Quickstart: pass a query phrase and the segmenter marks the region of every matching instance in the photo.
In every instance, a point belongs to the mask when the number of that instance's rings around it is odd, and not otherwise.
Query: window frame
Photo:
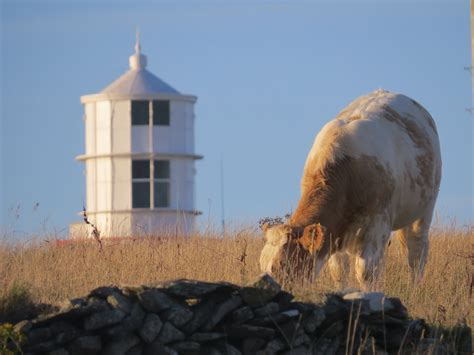
[[[167,159],[131,159],[131,201],[132,209],[165,209],[171,207],[171,160]],[[134,184],[142,184],[144,183],[148,183],[148,207],[139,206],[135,203]],[[149,163],[148,177],[134,177],[134,163],[139,161],[145,161]],[[166,205],[157,205],[156,200],[157,192],[155,189],[157,183],[166,184]],[[157,175],[155,169],[157,162],[167,162],[167,177],[156,177]]]

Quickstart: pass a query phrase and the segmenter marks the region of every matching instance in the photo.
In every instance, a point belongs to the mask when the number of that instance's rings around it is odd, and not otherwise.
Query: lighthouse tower
[[[80,97],[85,109],[85,154],[75,158],[85,163],[86,189],[86,211],[89,221],[96,226],[102,237],[115,236],[132,236],[168,233],[189,234],[193,228],[195,217],[198,213],[195,209],[195,160],[203,158],[194,153],[194,105],[198,97],[182,94],[147,70],[147,58],[141,51],[139,37],[137,32],[135,52],[129,59],[129,70],[99,93]],[[71,235],[84,234],[84,224],[80,229],[77,224],[71,226]]]

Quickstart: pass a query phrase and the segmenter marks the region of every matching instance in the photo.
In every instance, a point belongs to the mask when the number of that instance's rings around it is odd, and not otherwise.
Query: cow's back
[[[379,203],[375,207],[381,210],[372,212],[388,213],[393,229],[398,229],[417,219],[424,208],[434,205],[439,187],[441,175],[441,162],[439,142],[435,124],[429,113],[415,101],[403,95],[378,90],[370,94],[356,99],[322,129],[318,135],[308,156],[302,181],[302,194],[309,192],[304,190],[311,186],[310,182],[316,172],[321,171],[343,159],[351,162],[354,176],[361,178],[349,180],[351,194],[365,196],[367,200],[380,191],[385,191],[383,204]],[[371,180],[379,184],[385,186],[371,186]]]

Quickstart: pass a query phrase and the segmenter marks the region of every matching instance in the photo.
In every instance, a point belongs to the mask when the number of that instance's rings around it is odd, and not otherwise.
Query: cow
[[[354,256],[356,277],[363,289],[368,289],[377,277],[384,251],[394,230],[406,255],[414,278],[419,280],[422,276],[428,253],[428,234],[441,179],[441,158],[438,134],[434,120],[424,107],[409,97],[380,89],[356,99],[325,125],[317,135],[306,161],[301,182],[301,194],[297,207],[285,224],[263,225],[265,244],[260,257],[260,266],[263,271],[272,274],[285,274],[290,266],[295,270],[309,269],[314,278],[327,261],[332,278],[340,285],[345,273],[344,263],[347,255]]]

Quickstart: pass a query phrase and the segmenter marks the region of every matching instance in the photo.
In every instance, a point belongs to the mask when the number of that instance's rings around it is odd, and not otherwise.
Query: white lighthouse
[[[147,57],[141,53],[138,33],[135,52],[129,59],[129,70],[99,93],[80,97],[85,109],[85,154],[75,158],[85,163],[86,189],[86,211],[88,219],[99,229],[101,237],[118,236],[131,236],[167,233],[189,234],[193,228],[195,217],[198,213],[195,209],[195,160],[203,158],[194,152],[194,105],[198,97],[182,94],[147,70]],[[77,224],[71,226],[71,235],[83,234],[85,229]]]

